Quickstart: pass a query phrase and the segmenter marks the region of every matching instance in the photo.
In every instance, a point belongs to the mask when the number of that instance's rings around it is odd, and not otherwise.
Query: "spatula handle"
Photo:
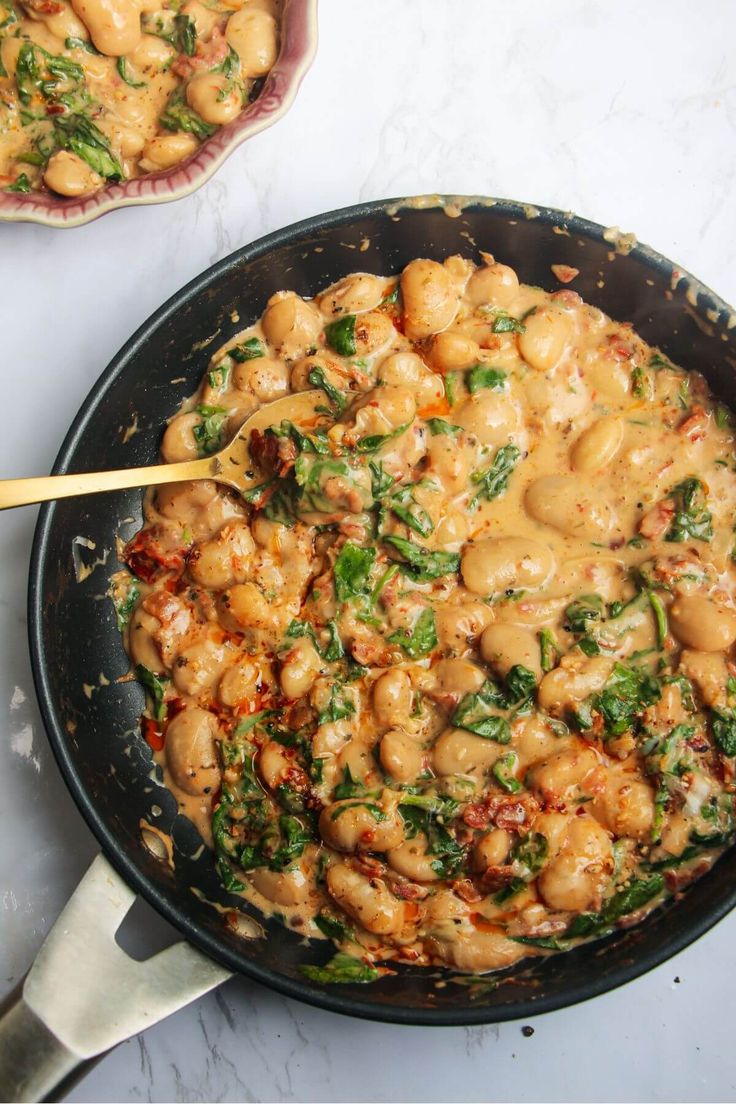
[[[99,1057],[124,1040],[157,1023],[228,979],[230,973],[185,942],[178,942],[143,962],[134,960],[116,943],[115,934],[136,897],[101,854],[97,856],[47,937],[23,983],[0,1004],[0,1102],[35,1102],[57,1097],[61,1087],[71,1084]]]

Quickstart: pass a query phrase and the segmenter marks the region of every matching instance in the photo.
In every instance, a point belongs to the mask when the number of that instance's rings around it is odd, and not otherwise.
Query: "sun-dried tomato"
[[[155,526],[137,533],[125,547],[123,554],[123,560],[136,577],[148,583],[156,582],[166,574],[179,576],[183,573],[185,561],[182,549],[177,548],[169,549],[165,548],[162,542],[162,532]]]
[[[157,722],[152,718],[143,716],[141,719],[141,728],[144,739],[154,752],[162,751],[165,743],[165,736],[159,727]]]

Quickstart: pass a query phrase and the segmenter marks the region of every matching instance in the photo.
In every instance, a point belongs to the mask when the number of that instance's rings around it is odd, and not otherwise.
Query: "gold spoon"
[[[250,434],[254,429],[263,430],[286,419],[306,427],[327,407],[329,401],[322,390],[310,390],[285,397],[260,407],[245,421],[234,438],[225,448],[210,456],[197,460],[103,472],[0,480],[0,509],[63,498],[128,488],[150,486],[191,480],[210,479],[242,492],[255,485],[263,478],[262,473],[253,471],[254,465],[249,449]]]

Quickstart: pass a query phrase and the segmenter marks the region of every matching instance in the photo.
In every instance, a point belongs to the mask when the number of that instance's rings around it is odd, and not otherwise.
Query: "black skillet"
[[[327,1009],[370,1019],[408,1024],[453,1025],[496,1022],[561,1008],[612,989],[654,967],[707,931],[736,903],[736,850],[729,851],[694,888],[656,912],[643,925],[546,960],[529,959],[504,974],[496,987],[445,983],[452,974],[406,967],[375,984],[325,987],[304,980],[298,966],[325,961],[333,948],[324,942],[310,944],[275,921],[267,924],[267,939],[243,941],[228,927],[223,915],[197,896],[232,907],[234,900],[220,889],[211,860],[190,823],[179,816],[172,796],[151,780],[151,755],[136,726],[144,700],[138,684],[115,682],[128,668],[110,603],[99,600],[115,567],[115,536],[130,536],[141,523],[141,492],[128,491],[50,504],[41,510],[32,553],[29,602],[30,642],[36,687],[51,744],[69,789],[110,862],[128,883],[212,959],[285,994]],[[729,328],[731,309],[702,285],[645,246],[567,213],[505,201],[435,197],[431,200],[374,202],[316,217],[270,235],[228,257],[176,294],[140,328],[100,377],[71,428],[56,462],[55,472],[91,471],[155,463],[164,422],[197,386],[215,347],[259,316],[269,295],[285,286],[307,296],[353,270],[394,273],[416,256],[442,258],[455,252],[476,259],[480,248],[515,268],[521,280],[550,289],[559,288],[550,266],[564,263],[580,270],[572,288],[617,320],[627,321],[683,368],[701,370],[721,399],[731,399],[736,368],[736,329]],[[140,840],[142,819],[171,834],[175,849],[174,869],[153,856]],[[79,583],[75,579],[73,549],[92,560],[110,548],[108,561]],[[97,683],[101,670],[110,681],[88,697],[83,686]],[[96,543],[92,553],[74,541],[81,535]],[[137,431],[125,441],[123,428],[136,424]]]

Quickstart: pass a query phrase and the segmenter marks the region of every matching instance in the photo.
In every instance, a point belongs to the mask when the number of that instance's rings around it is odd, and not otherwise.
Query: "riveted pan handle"
[[[131,959],[115,941],[115,934],[136,897],[101,854],[93,862],[46,939],[24,982],[0,1005],[0,1101],[39,1101],[54,1097],[60,1088],[80,1076],[94,1060],[115,1046],[161,1020],[227,980],[231,974],[183,941],[142,962]]]

